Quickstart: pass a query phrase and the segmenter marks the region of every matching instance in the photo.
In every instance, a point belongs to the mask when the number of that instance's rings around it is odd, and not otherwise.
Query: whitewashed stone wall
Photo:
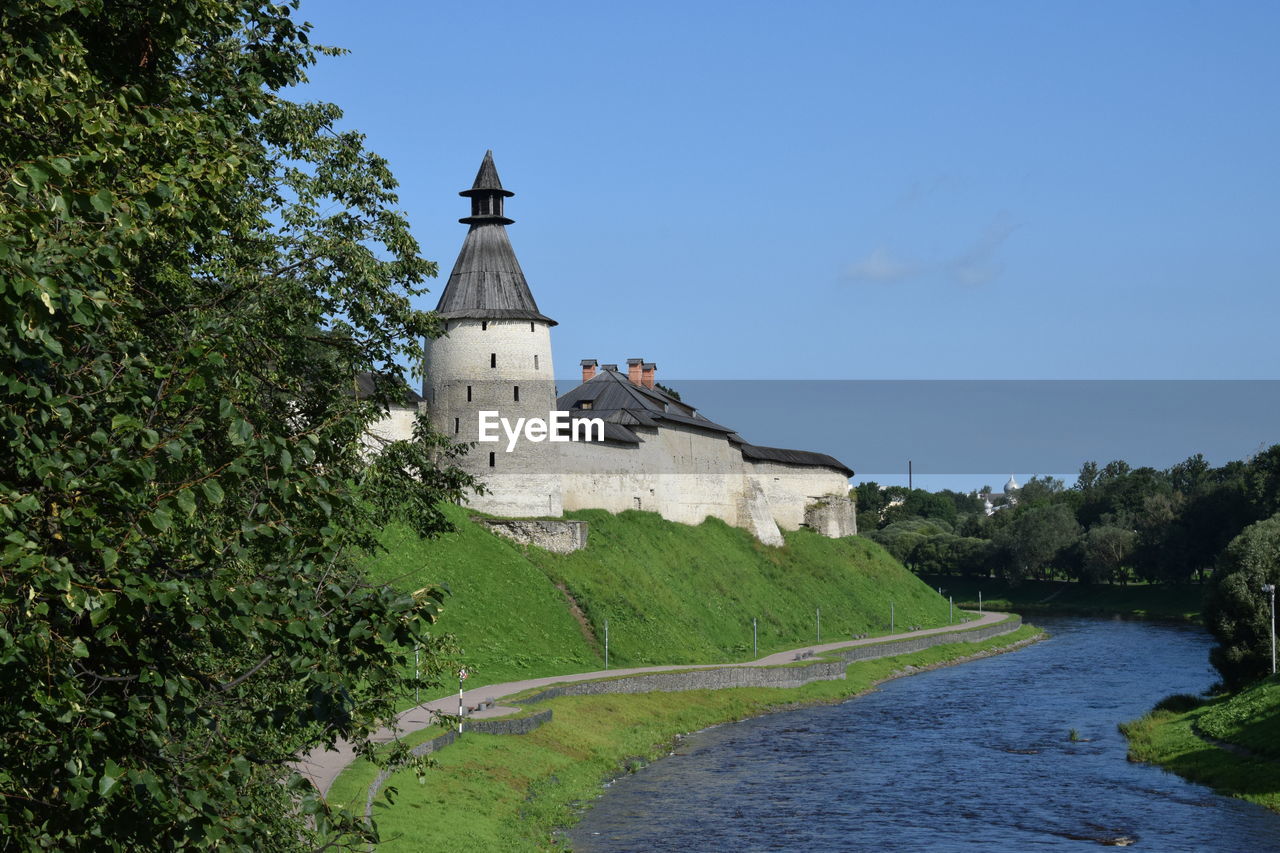
[[[857,534],[856,506],[852,498],[847,497],[831,496],[808,506],[805,511],[805,525],[810,529],[828,538],[841,538]]]
[[[362,442],[365,454],[376,453],[386,444],[394,441],[411,439],[413,426],[418,410],[412,407],[391,407],[385,417],[370,425]]]
[[[495,411],[514,424],[519,417],[546,419],[555,408],[555,388],[549,326],[538,320],[449,320],[446,335],[427,342],[423,394],[435,428],[460,443],[479,440],[479,413],[484,410]],[[480,443],[461,461],[461,466],[487,486],[487,494],[470,497],[468,506],[495,515],[558,516],[563,512],[557,443],[519,441],[510,453],[504,437],[498,443]]]
[[[753,461],[744,463],[749,477],[757,481],[764,492],[772,514],[779,526],[785,530],[796,530],[805,524],[805,508],[821,498],[833,495],[847,496],[849,489],[848,478],[841,472],[826,468],[793,465],[768,461]]]
[[[659,512],[665,519],[695,525],[712,515],[738,525],[741,492],[741,456],[722,436],[691,428],[665,426],[660,429],[635,428],[642,441],[640,445],[591,444],[577,443],[560,445],[565,509],[601,508],[616,512],[632,509]]]

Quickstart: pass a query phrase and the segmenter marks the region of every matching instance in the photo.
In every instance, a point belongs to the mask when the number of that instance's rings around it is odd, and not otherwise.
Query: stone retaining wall
[[[473,521],[485,526],[493,533],[521,544],[533,545],[555,553],[569,553],[586,547],[588,534],[588,522],[576,520],[500,519],[473,517]]]
[[[471,720],[463,719],[463,732],[505,735],[520,735],[529,733],[552,719],[553,711],[549,709],[531,715],[512,719],[504,718]],[[439,750],[455,742],[460,735],[456,730],[452,730],[411,748],[411,755],[422,756]],[[385,769],[379,773],[368,789],[364,813],[366,820],[371,819],[373,804],[381,788],[397,769]]]
[[[1017,630],[1021,625],[1021,617],[1014,616],[1006,621],[966,631],[926,635],[908,639],[851,647],[826,654],[838,656],[838,660],[818,658],[812,663],[800,666],[754,667],[726,667],[665,672],[606,680],[571,683],[556,686],[519,700],[519,705],[535,703],[565,696],[596,695],[618,693],[673,692],[702,689],[721,689],[735,687],[799,687],[816,681],[844,679],[848,663],[920,651],[935,646],[959,642],[975,643]]]

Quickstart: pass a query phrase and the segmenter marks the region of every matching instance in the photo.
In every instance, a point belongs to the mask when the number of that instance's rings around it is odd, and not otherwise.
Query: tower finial
[[[464,224],[477,225],[486,223],[504,225],[510,224],[514,221],[505,216],[503,211],[504,199],[515,195],[502,187],[490,149],[485,154],[472,187],[458,194],[471,199],[471,215],[458,220]]]

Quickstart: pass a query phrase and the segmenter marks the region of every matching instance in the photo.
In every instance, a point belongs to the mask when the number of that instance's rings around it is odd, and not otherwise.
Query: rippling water
[[[703,731],[683,741],[675,754],[615,783],[569,835],[576,851],[705,850],[962,850],[1087,849],[1110,844],[1154,851],[1280,851],[1280,815],[1211,792],[1152,766],[1129,763],[1117,723],[1137,717],[1168,693],[1204,691],[1216,678],[1206,659],[1211,638],[1197,629],[1133,622],[1074,619],[1038,619],[1054,636],[1021,651],[888,682],[875,693],[842,704],[782,713]],[[1070,742],[1071,728],[1089,742]]]

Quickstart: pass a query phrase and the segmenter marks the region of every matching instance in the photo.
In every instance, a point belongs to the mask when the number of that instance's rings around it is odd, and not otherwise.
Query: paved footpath
[[[1004,620],[1008,614],[988,611],[975,620],[957,625],[803,647],[770,655],[751,662],[657,666],[616,669],[543,677],[483,686],[464,691],[462,698],[464,708],[497,701],[533,688],[542,688],[558,684],[637,674],[692,669],[753,666],[757,667],[776,666],[793,662],[799,658],[845,648],[976,628]],[[334,750],[314,750],[301,758],[295,767],[325,795],[336,778],[357,757],[350,743],[340,742]],[[397,716],[395,727],[402,736],[438,723],[437,713],[456,714],[458,710],[458,696],[454,694],[413,707]],[[468,716],[476,719],[511,714],[519,709],[495,704]],[[373,735],[374,742],[389,742],[395,737],[391,728],[382,728]]]

